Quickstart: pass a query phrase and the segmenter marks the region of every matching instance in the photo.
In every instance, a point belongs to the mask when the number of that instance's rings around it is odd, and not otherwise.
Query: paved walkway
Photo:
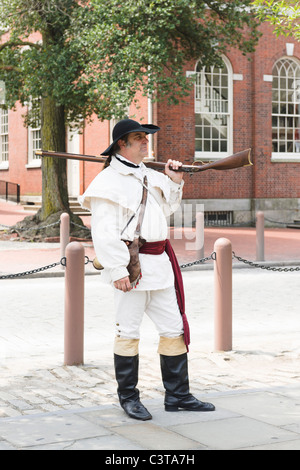
[[[153,464],[160,454],[165,457],[170,451],[189,456],[196,462],[201,461],[197,450],[208,449],[291,449],[300,450],[299,317],[300,300],[299,285],[299,272],[273,272],[257,269],[233,269],[233,351],[219,352],[214,350],[213,270],[203,267],[191,270],[183,270],[188,314],[192,335],[189,362],[191,391],[199,398],[213,402],[217,407],[214,413],[197,413],[189,412],[167,413],[163,407],[163,390],[156,350],[158,341],[155,329],[147,317],[143,320],[140,353],[140,388],[143,401],[153,416],[153,420],[144,423],[128,419],[117,403],[112,358],[112,343],[114,334],[112,289],[101,284],[98,275],[86,275],[85,280],[85,350],[84,365],[80,367],[63,366],[64,281],[62,268],[57,267],[57,276],[35,277],[1,280],[0,363],[0,449],[103,449],[103,458],[117,458],[123,455],[122,450],[132,451],[132,458],[139,458],[138,466],[148,459]],[[34,244],[12,241],[0,243],[0,273],[17,272],[59,260],[59,247],[51,244]],[[292,264],[299,259],[300,231],[289,229],[267,229],[270,235],[266,239],[266,252],[273,263]],[[255,235],[252,229],[206,229],[205,236],[207,254],[213,249],[214,240],[225,235],[233,241],[233,249],[242,257],[255,259]],[[0,223],[11,225],[25,216],[19,206],[0,204]],[[192,258],[195,252],[186,250],[186,240],[173,242],[181,263]],[[87,251],[92,254],[92,245],[87,243]],[[146,455],[138,450],[149,450]]]

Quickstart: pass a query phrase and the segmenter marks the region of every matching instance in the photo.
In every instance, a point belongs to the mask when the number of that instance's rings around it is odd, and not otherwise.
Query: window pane
[[[284,141],[279,141],[279,152],[285,153],[286,151],[286,145]]]
[[[218,129],[214,128],[212,130],[212,138],[214,139],[218,139],[219,137],[219,133]]]
[[[196,139],[201,139],[202,137],[202,129],[203,131],[202,127],[197,126],[196,129]]]
[[[204,138],[210,138],[211,136],[211,131],[210,127],[204,127]]]
[[[274,114],[278,114],[279,112],[279,108],[278,103],[272,103],[272,113]]]
[[[195,150],[201,152],[203,150],[202,145],[202,140],[196,139],[195,144]]]
[[[213,140],[212,143],[212,151],[214,152],[218,152],[219,150],[219,141],[217,140]]]
[[[204,151],[209,152],[211,151],[210,142],[209,140],[204,140]]]
[[[228,150],[227,140],[222,140],[220,141],[221,145],[221,152],[227,152]]]

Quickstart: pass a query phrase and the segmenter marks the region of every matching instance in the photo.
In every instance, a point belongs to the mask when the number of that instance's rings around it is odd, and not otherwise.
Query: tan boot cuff
[[[175,356],[183,354],[187,352],[187,349],[185,344],[183,335],[181,335],[181,336],[173,338],[164,337],[160,337],[160,340],[158,348],[158,353],[162,355],[171,356]]]
[[[132,339],[117,337],[115,337],[114,349],[114,353],[121,356],[135,356],[138,354],[139,346],[139,339]]]

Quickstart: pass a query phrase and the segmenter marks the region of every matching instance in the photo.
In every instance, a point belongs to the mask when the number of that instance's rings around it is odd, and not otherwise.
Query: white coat
[[[127,246],[122,240],[133,240],[138,218],[139,206],[142,196],[144,175],[147,175],[149,189],[144,218],[141,230],[141,236],[148,242],[164,240],[168,237],[168,227],[166,217],[172,214],[179,207],[182,196],[183,181],[179,184],[175,183],[166,175],[146,167],[142,162],[138,168],[132,168],[125,165],[113,156],[110,165],[96,176],[85,192],[79,199],[82,206],[92,211],[91,229],[95,252],[98,259],[104,268],[101,276],[103,281],[111,283],[128,275],[129,254]],[[159,255],[140,254],[142,278],[135,290],[151,290],[167,288],[174,285],[173,271],[167,253]],[[129,219],[135,215],[128,227],[123,230]],[[118,155],[119,159],[126,159]]]

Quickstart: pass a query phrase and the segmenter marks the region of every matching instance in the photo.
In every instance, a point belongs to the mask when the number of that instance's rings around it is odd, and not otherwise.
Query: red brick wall
[[[93,155],[100,156],[101,152],[106,148],[109,137],[109,122],[100,122],[95,118],[93,122],[85,127],[81,140],[81,153],[88,155]],[[83,193],[90,183],[103,167],[103,165],[96,163],[84,162],[80,162],[80,192]]]

